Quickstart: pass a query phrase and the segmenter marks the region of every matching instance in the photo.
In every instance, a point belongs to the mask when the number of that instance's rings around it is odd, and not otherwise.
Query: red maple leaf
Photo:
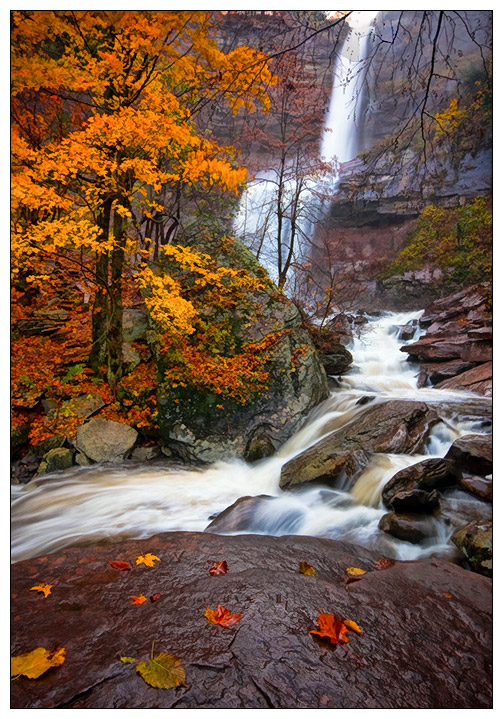
[[[210,623],[219,624],[225,627],[229,627],[237,623],[243,615],[241,614],[233,614],[226,608],[219,604],[217,606],[217,610],[206,609],[204,615]]]
[[[212,575],[226,574],[228,571],[228,566],[226,561],[214,562],[209,569],[209,573]]]
[[[337,618],[331,613],[321,613],[320,611],[317,622],[320,630],[311,630],[310,633],[329,638],[331,643],[337,644],[341,642],[347,642],[350,640],[346,635],[348,634],[348,630],[343,621]]]
[[[383,558],[381,558],[376,562],[375,566],[376,570],[381,570],[392,566],[395,564],[395,560],[391,560]]]
[[[114,568],[122,571],[127,570],[131,570],[132,568],[128,562],[120,561],[109,561],[109,564]]]

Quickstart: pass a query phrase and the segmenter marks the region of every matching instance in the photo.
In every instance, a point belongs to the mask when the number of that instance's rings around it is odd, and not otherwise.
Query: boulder
[[[62,471],[70,468],[73,464],[73,457],[74,453],[72,450],[62,447],[49,450],[43,457],[35,476],[46,474],[58,471]]]
[[[469,434],[459,438],[453,443],[444,458],[455,463],[456,467],[464,473],[469,474],[473,473],[482,476],[492,473],[492,435],[486,434]]]
[[[395,474],[385,485],[382,492],[382,500],[386,507],[394,506],[395,496],[420,490],[428,492],[435,489],[457,485],[457,476],[453,463],[440,458],[433,458],[424,460],[404,468]]]
[[[432,536],[432,520],[429,520],[423,516],[417,516],[410,514],[390,512],[382,516],[379,522],[379,529],[396,538],[405,541],[416,544]]]
[[[424,403],[398,400],[393,400],[385,402],[373,403],[368,409],[363,409],[353,421],[339,430],[335,431],[282,466],[280,484],[281,489],[288,489],[313,481],[337,487],[347,482],[354,483],[368,462],[373,453],[415,453],[423,447],[431,427],[439,421],[438,415]],[[330,425],[326,425],[325,431],[330,431]]]
[[[59,413],[64,416],[69,415],[75,416],[82,419],[87,419],[105,406],[105,403],[100,395],[96,393],[87,393],[63,402],[60,408],[56,410],[52,410],[48,414],[49,417],[53,413]]]
[[[282,445],[301,425],[311,409],[329,396],[326,374],[297,307],[278,292],[250,250],[236,240],[222,248],[208,239],[209,245],[199,248],[206,254],[210,254],[219,265],[246,271],[248,275],[259,279],[263,287],[247,295],[244,291],[229,309],[209,305],[204,309],[208,317],[215,316],[232,338],[231,346],[236,348],[270,339],[270,345],[262,354],[263,365],[260,369],[266,373],[267,389],[244,397],[242,402],[206,387],[195,379],[192,385],[189,378],[184,384],[164,382],[159,387],[157,395],[158,422],[163,446],[169,448],[175,456],[189,463],[204,463],[243,457],[252,438],[266,425],[270,443],[275,447]],[[157,334],[153,332],[150,345],[159,373],[162,377],[173,358],[166,357],[164,344],[157,341]],[[176,278],[176,267],[168,266],[167,271]],[[155,320],[150,316],[149,320],[154,327]]]
[[[492,478],[484,478],[476,476],[469,476],[460,478],[459,483],[460,487],[468,492],[481,499],[488,502],[492,502]]]
[[[474,521],[492,519],[492,505],[485,501],[474,496],[469,493],[459,489],[453,490],[449,489],[440,498],[438,515],[444,519],[451,530],[457,529]]]
[[[14,564],[11,573],[11,653],[12,657],[39,647],[65,647],[66,661],[35,680],[22,676],[11,682],[11,709],[170,709],[384,709],[491,709],[492,580],[440,559],[428,558],[413,562],[396,562],[386,569],[376,570],[379,553],[341,542],[302,536],[275,537],[255,535],[227,536],[205,533],[175,532],[139,540],[71,549]],[[186,674],[185,684],[174,690],[150,687],[131,664],[120,662],[121,655],[148,661],[153,653],[168,652],[181,660]],[[309,632],[316,629],[319,611],[355,621],[363,632],[349,632],[349,644],[334,644]],[[218,603],[243,617],[230,628],[210,624],[204,615],[207,608],[216,609]],[[229,570],[226,575],[210,576],[208,569],[212,562],[226,560]],[[346,567],[358,567],[367,571],[358,581],[346,585]],[[136,558],[150,552],[159,558],[154,567],[136,566]],[[47,599],[29,589],[42,581],[54,584]],[[121,572],[109,565],[111,560],[128,561],[133,570]],[[316,568],[315,577],[297,572],[300,560]],[[131,596],[143,594],[148,600],[140,606],[131,604]]]
[[[266,425],[257,428],[251,436],[245,449],[243,456],[244,460],[251,463],[271,456],[276,452],[276,448],[271,437],[271,433],[270,428]]]
[[[123,460],[132,449],[136,441],[138,434],[136,430],[128,425],[100,418],[95,418],[80,426],[77,431],[75,447],[91,460],[98,463],[117,462]]]
[[[353,362],[353,356],[343,345],[339,345],[332,348],[332,351],[328,354],[322,355],[322,362],[327,375],[339,375],[345,373],[349,369]]]
[[[243,532],[247,530],[253,530],[253,532],[259,532],[264,529],[257,520],[257,514],[260,509],[267,505],[273,497],[265,495],[242,497],[213,518],[209,525],[205,528],[204,532],[228,533],[239,532]]]
[[[162,453],[160,447],[156,445],[151,446],[135,447],[132,452],[131,457],[133,460],[141,462],[151,461],[160,457]]]
[[[407,341],[412,340],[417,330],[417,324],[416,320],[414,324],[409,324],[401,326],[397,329],[399,329],[398,339],[403,341]]]
[[[145,340],[149,327],[148,322],[148,318],[146,310],[139,308],[126,308],[123,312],[123,341],[126,343],[134,342],[140,340]]]
[[[466,370],[440,382],[437,387],[441,389],[456,389],[474,392],[486,396],[492,396],[492,362],[488,362]]]
[[[394,512],[403,513],[429,513],[439,506],[439,493],[435,490],[430,492],[420,489],[413,489],[405,491],[399,491],[391,497],[389,503]]]
[[[426,372],[428,378],[434,386],[438,383],[451,378],[473,368],[473,363],[467,362],[460,359],[454,359],[446,362],[430,363],[424,363],[423,368]]]
[[[492,520],[487,519],[473,522],[466,526],[459,529],[452,535],[451,540],[463,553],[467,559],[470,566],[474,571],[489,577],[492,576]]]

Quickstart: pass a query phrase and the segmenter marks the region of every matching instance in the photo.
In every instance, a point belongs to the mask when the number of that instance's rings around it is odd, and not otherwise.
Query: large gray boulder
[[[134,447],[138,434],[134,428],[124,424],[96,417],[78,428],[75,443],[75,447],[89,459],[98,463],[118,462],[124,459]]]
[[[346,482],[354,483],[374,453],[416,453],[423,447],[432,426],[440,421],[437,413],[424,403],[411,401],[393,400],[375,404],[360,413],[353,421],[339,430],[335,431],[285,464],[281,471],[280,488],[289,489],[311,482],[327,484],[334,486]]]
[[[224,249],[209,245],[202,248],[205,253],[209,253],[219,266],[228,266],[235,270],[245,270],[250,276],[260,280],[262,287],[238,298],[238,305],[226,310],[208,303],[204,308],[205,317],[225,329],[225,335],[233,338],[226,350],[231,358],[241,346],[270,341],[268,349],[263,352],[263,371],[267,373],[267,387],[249,395],[242,403],[198,382],[198,377],[191,383],[190,377],[175,386],[166,381],[160,385],[157,396],[158,420],[163,445],[186,462],[212,462],[222,459],[240,458],[259,459],[278,449],[301,425],[309,411],[329,395],[326,374],[297,307],[278,292],[250,251],[237,240]],[[152,340],[151,346],[160,376],[164,376],[174,357],[166,352],[162,343]],[[169,266],[165,269],[177,278],[177,268]],[[188,282],[186,273],[179,281]],[[155,319],[151,316],[150,323],[155,327]],[[252,390],[251,379],[246,382]]]

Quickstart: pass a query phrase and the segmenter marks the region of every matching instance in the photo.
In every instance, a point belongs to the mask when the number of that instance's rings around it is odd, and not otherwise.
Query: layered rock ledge
[[[40,647],[65,646],[67,661],[36,679],[21,677],[12,682],[12,708],[487,708],[491,707],[491,580],[439,559],[400,562],[379,571],[375,565],[381,558],[377,553],[340,542],[307,537],[225,536],[197,533],[168,533],[148,539],[69,550],[12,565],[12,656]],[[121,655],[148,660],[155,640],[155,652],[168,652],[179,658],[185,666],[187,686],[166,690],[149,687],[131,665],[120,662]],[[328,612],[357,622],[363,633],[351,633],[348,645],[336,645],[309,633],[317,627],[318,612]],[[218,603],[243,616],[231,629],[209,624],[204,616],[206,608],[216,609]],[[226,559],[230,570],[226,575],[210,576],[209,563]],[[161,559],[153,567],[135,566],[136,557],[151,552]],[[131,595],[161,595],[157,601],[132,606]],[[47,599],[29,588],[41,582],[54,585]],[[348,585],[346,568],[356,566],[367,572]],[[304,576],[297,571],[300,560],[316,568],[316,576]],[[119,571],[108,564],[112,560],[129,561],[132,571]]]

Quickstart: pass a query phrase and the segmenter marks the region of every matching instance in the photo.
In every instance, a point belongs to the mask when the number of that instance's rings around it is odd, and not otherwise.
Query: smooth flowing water
[[[308,417],[302,429],[289,439],[275,456],[252,465],[239,461],[217,463],[201,470],[125,464],[114,469],[96,465],[37,478],[24,485],[13,485],[11,514],[12,561],[38,556],[69,546],[129,538],[145,538],[164,531],[204,531],[212,517],[243,496],[266,494],[275,498],[258,506],[245,532],[276,535],[297,534],[334,538],[377,549],[388,556],[404,559],[413,559],[431,554],[448,555],[453,551],[448,539],[451,531],[443,521],[431,518],[431,536],[417,546],[394,539],[378,529],[379,519],[386,511],[381,502],[381,489],[397,471],[428,456],[444,456],[453,440],[464,433],[484,431],[475,417],[460,418],[451,408],[458,404],[480,406],[491,402],[472,394],[417,387],[416,372],[399,347],[406,343],[398,339],[399,326],[418,319],[421,312],[396,314],[389,313],[369,321],[350,348],[354,357],[354,367],[342,378],[340,387]],[[280,491],[279,482],[282,465],[335,428],[341,428],[368,408],[357,402],[364,396],[374,396],[379,401],[391,398],[413,398],[434,403],[445,420],[433,429],[423,455],[377,455],[352,488],[310,488],[292,493]]]
[[[286,256],[291,240],[290,218],[296,205],[296,221],[294,257],[294,265],[305,254],[309,254],[315,226],[327,212],[327,198],[336,192],[338,180],[337,167],[321,176],[316,162],[314,174],[310,177],[308,169],[304,168],[304,176],[300,177],[299,169],[294,162],[283,169],[283,180],[279,182],[279,170],[274,168],[258,173],[241,197],[240,204],[233,228],[234,234],[251,248],[274,281],[278,282],[278,200],[282,207],[282,251]],[[320,158],[327,163],[344,163],[354,158],[358,151],[358,128],[362,107],[364,62],[367,56],[372,24],[378,11],[355,11],[348,18],[348,34],[336,58],[330,104],[326,114],[319,152]]]

